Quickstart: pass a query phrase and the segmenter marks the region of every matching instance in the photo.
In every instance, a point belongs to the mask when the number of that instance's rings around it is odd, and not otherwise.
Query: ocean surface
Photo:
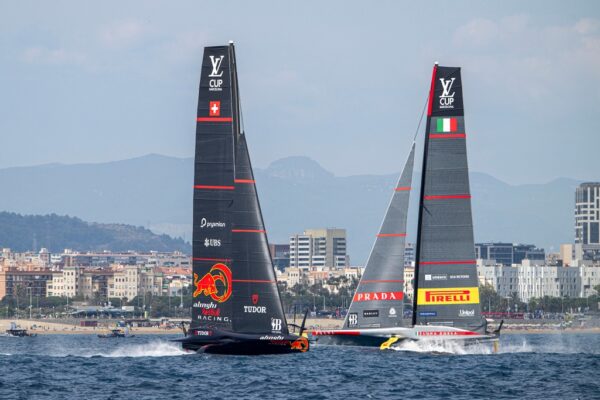
[[[173,336],[140,336],[124,339],[101,339],[91,335],[45,335],[32,338],[0,337],[0,399],[237,399],[490,399],[600,399],[600,334],[529,334],[502,336],[499,354],[492,354],[487,347],[471,348],[408,345],[398,350],[382,352],[376,349],[315,346],[306,354],[270,356],[224,356],[183,353],[178,345],[169,341]]]

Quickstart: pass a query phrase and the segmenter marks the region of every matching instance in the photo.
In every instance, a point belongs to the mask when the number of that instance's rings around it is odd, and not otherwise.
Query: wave
[[[107,353],[98,353],[90,355],[90,357],[105,357],[109,358],[130,357],[156,357],[179,356],[191,354],[181,349],[180,344],[157,340],[148,343],[131,345],[129,346],[121,346]]]

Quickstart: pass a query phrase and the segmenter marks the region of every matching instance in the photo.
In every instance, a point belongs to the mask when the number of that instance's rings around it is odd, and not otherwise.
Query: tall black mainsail
[[[404,256],[406,233],[406,226],[413,170],[415,146],[414,142],[396,187],[370,255],[363,275],[358,285],[344,323],[344,328],[381,328],[403,326],[404,272]]]
[[[308,341],[304,338],[289,334],[270,255],[245,136],[241,125],[239,95],[234,45],[206,47],[204,53],[198,103],[194,189],[193,236],[193,271],[194,287],[191,325],[187,337],[181,340],[184,348],[219,353],[246,354],[281,353],[308,350]]]
[[[485,329],[485,322],[482,318],[479,302],[478,280],[475,260],[470,188],[469,184],[461,74],[460,68],[439,66],[434,66],[429,99],[419,204],[419,218],[416,253],[413,325],[432,325],[457,327],[480,331]]]

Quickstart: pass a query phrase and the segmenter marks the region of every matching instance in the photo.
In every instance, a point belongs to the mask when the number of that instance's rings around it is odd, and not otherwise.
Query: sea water
[[[528,334],[524,335],[502,335],[499,353],[493,354],[489,346],[462,347],[454,345],[408,343],[388,352],[370,348],[314,346],[309,353],[271,356],[231,356],[191,354],[182,351],[177,343],[169,341],[173,336],[140,335],[133,338],[102,339],[91,335],[42,335],[31,338],[0,337],[0,399],[261,399],[510,399],[600,399],[600,334]]]

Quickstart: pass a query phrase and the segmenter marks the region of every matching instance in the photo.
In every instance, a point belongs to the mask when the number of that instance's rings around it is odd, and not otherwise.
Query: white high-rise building
[[[349,266],[349,258],[346,252],[346,229],[327,228],[325,229],[307,229],[301,234],[297,234],[290,237],[290,267],[308,270],[309,269],[317,270],[343,268]]]
[[[591,259],[600,260],[600,183],[596,182],[594,183],[583,183],[576,189],[575,204],[575,234],[576,258]]]

